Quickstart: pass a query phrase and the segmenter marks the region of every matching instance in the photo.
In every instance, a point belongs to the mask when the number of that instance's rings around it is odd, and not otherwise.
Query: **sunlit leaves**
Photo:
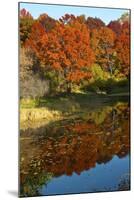
[[[58,70],[62,72],[64,77],[67,81],[76,82],[74,81],[79,82],[80,79],[90,77],[88,71],[83,71],[84,67],[85,69],[90,67],[94,60],[94,54],[90,47],[90,38],[89,31],[85,24],[78,23],[80,22],[72,16],[66,16],[62,19],[68,21],[70,18],[70,23],[68,24],[64,22],[58,23],[56,24],[54,29],[47,33],[43,27],[40,23],[36,23],[33,25],[30,37],[27,41],[27,45],[34,51],[37,57],[40,61],[45,70],[48,66],[53,70]]]
[[[91,68],[97,64],[100,66],[105,75],[107,75],[107,79],[125,76],[128,76],[130,72],[130,29],[129,18],[126,14],[118,20],[112,21],[106,26],[102,20],[98,18],[89,17],[87,18],[83,15],[79,16],[75,16],[67,13],[58,20],[53,19],[46,14],[41,14],[37,20],[33,19],[29,12],[24,9],[20,11],[20,37],[21,45],[26,48],[30,48],[33,53],[34,57],[36,61],[36,70],[47,76],[48,72],[56,73],[58,77],[57,80],[61,80],[62,83],[57,83],[58,86],[65,84],[66,88],[71,87],[71,84],[80,84],[84,80],[89,81],[93,76]]]

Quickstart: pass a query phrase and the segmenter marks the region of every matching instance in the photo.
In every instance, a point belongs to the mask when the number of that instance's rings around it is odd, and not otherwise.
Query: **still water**
[[[112,104],[110,103],[106,103],[102,106],[92,110],[87,108],[87,112],[80,112],[61,120],[53,122],[33,128],[32,127],[21,129],[20,134],[20,196],[28,196],[49,195],[73,193],[96,192],[105,191],[130,190],[130,146],[129,123],[129,119],[130,115],[129,110],[129,102],[124,100],[122,101],[118,101]]]

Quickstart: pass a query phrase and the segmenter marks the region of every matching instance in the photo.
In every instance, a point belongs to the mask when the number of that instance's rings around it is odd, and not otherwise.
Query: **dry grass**
[[[60,111],[52,110],[51,111],[46,108],[32,108],[26,109],[22,108],[24,109],[20,109],[20,123],[24,122],[25,121],[34,121],[46,119],[46,120],[50,120],[56,118],[61,118],[62,115]]]

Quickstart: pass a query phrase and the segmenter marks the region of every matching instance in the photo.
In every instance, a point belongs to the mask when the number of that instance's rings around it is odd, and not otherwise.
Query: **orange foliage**
[[[84,79],[89,79],[93,76],[90,72],[90,66],[94,63],[98,63],[104,71],[108,71],[112,74],[117,67],[119,72],[120,73],[128,76],[130,72],[130,26],[129,21],[120,22],[119,20],[111,21],[107,27],[101,19],[89,17],[86,19],[84,15],[79,16],[75,16],[71,14],[66,14],[58,20],[53,19],[46,14],[40,15],[38,19],[34,20],[29,12],[24,9],[20,10],[20,36],[21,44],[25,44],[28,48],[31,48],[34,53],[36,58],[39,63],[43,70],[49,70],[59,72],[60,76],[64,79],[67,84],[72,83],[78,83]]]
[[[107,68],[109,64],[110,60],[110,56],[112,55],[115,50],[114,48],[114,44],[116,37],[115,33],[110,29],[107,27],[102,27],[99,29],[94,29],[92,32],[92,38],[91,43],[92,41],[92,47],[95,53],[96,57],[96,62],[100,64],[100,66],[105,67],[103,68]]]
[[[27,46],[31,48],[35,53],[44,68],[49,67],[53,70],[60,70],[64,75],[66,80],[73,82],[78,82],[82,79],[84,78],[88,78],[91,76],[89,72],[90,67],[91,65],[94,61],[94,54],[90,47],[90,36],[89,31],[86,25],[85,24],[81,24],[78,20],[73,18],[73,22],[69,24],[65,24],[62,22],[57,22],[52,30],[47,33],[44,29],[42,25],[38,23],[35,23],[32,28],[32,31],[30,37],[26,42]]]
[[[120,65],[122,73],[126,74],[124,75],[129,75],[130,71],[130,36],[129,25],[126,21],[122,26],[123,28],[121,33],[117,39],[115,45],[115,46],[117,53],[118,58],[120,62]]]

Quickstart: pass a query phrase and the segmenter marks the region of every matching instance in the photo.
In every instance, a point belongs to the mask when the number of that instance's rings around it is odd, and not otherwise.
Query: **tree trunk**
[[[67,93],[70,94],[72,90],[72,86],[71,82],[67,82]]]

